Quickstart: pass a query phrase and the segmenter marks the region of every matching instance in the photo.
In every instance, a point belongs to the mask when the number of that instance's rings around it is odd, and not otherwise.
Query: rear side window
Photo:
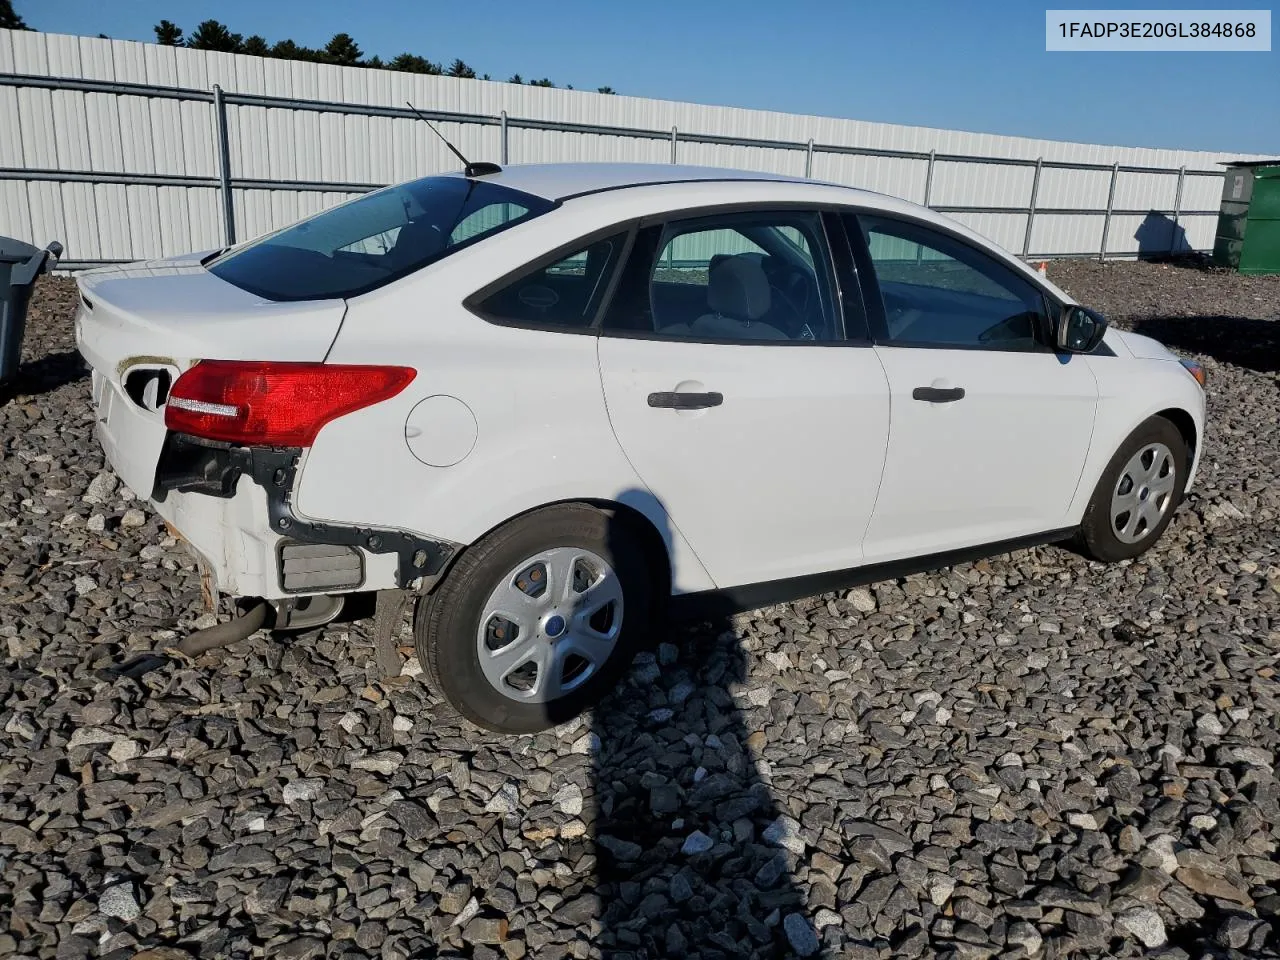
[[[833,294],[834,285],[821,215],[815,211],[793,210],[722,213],[671,222],[662,227],[641,229],[603,326],[606,332],[710,342],[785,341],[823,343],[843,340]]]
[[[554,208],[555,203],[492,183],[455,177],[430,177],[379,190],[306,219],[210,262],[208,269],[219,278],[267,299],[292,301],[351,297],[372,290],[439,260],[458,249]]]
[[[589,327],[600,307],[628,235],[624,232],[597,240],[573,252],[524,271],[515,279],[506,283],[498,290],[468,305],[484,318],[497,323],[560,329],[584,329]]]

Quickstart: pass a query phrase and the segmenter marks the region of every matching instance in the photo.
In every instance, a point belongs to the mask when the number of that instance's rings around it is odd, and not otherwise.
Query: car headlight
[[[1203,365],[1196,361],[1187,359],[1181,359],[1180,363],[1198,383],[1203,390],[1206,386],[1207,378],[1207,374]]]

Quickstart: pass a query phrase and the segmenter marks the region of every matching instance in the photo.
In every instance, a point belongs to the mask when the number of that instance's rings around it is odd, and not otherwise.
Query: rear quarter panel
[[[550,248],[593,230],[593,224],[574,221],[551,231],[522,225],[396,284],[350,301],[344,325],[327,360],[337,363],[392,363],[413,366],[419,374],[400,396],[332,422],[320,432],[300,471],[296,502],[299,512],[313,519],[391,527],[468,544],[509,519],[543,505],[567,500],[598,499],[624,503],[646,514],[666,540],[676,593],[714,588],[714,583],[656,500],[643,487],[614,437],[604,404],[594,335],[515,328],[488,323],[461,307],[464,297]],[[431,466],[416,458],[406,441],[406,421],[418,402],[437,395],[458,398],[470,409],[476,423],[474,444],[463,460],[448,467]]]

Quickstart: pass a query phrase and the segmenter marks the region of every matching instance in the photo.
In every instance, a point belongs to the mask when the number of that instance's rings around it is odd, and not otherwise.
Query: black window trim
[[[843,319],[846,344],[868,347],[875,345],[871,333],[871,320],[856,261],[846,231],[841,211],[834,209],[823,209],[822,219],[832,257],[835,265],[835,275]]]

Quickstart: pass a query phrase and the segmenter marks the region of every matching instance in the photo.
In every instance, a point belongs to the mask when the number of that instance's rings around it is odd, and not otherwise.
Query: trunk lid
[[[211,254],[206,252],[86,271],[76,278],[81,296],[75,319],[76,347],[92,368],[92,393],[99,439],[114,470],[136,495],[149,499],[165,437],[164,406],[169,388],[183,371],[203,359],[304,361],[323,362],[338,332],[347,306],[342,299],[299,302],[273,302],[248,292],[209,273],[200,262]]]

